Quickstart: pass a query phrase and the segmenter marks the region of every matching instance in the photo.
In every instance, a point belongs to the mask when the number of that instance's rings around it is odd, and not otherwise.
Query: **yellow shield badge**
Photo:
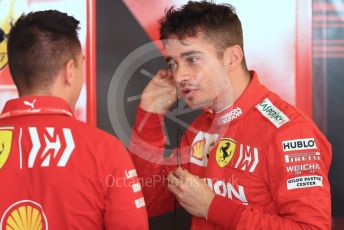
[[[12,142],[12,131],[6,130],[0,130],[0,169],[3,167],[7,160],[9,156],[11,148]]]
[[[1,70],[6,67],[6,66],[8,62],[7,49],[8,35],[11,28],[11,23],[14,22],[14,19],[17,18],[14,14],[15,12],[15,4],[19,5],[18,4],[19,1],[14,0],[10,1],[2,1],[0,0],[0,7],[1,11],[0,16],[0,70]]]
[[[236,147],[236,143],[234,140],[225,138],[227,139],[221,139],[221,140],[218,144],[216,152],[216,160],[219,166],[221,167],[225,167],[232,159],[233,158]]]

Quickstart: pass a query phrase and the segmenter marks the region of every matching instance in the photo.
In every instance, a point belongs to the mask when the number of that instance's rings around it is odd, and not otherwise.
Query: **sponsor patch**
[[[143,197],[135,200],[135,204],[136,208],[140,208],[145,206],[145,202]]]
[[[35,127],[29,127],[29,134],[31,138],[32,146],[31,150],[29,154],[28,163],[28,168],[41,167],[49,167],[55,165],[58,167],[65,167],[69,161],[70,158],[75,148],[75,144],[72,132],[70,128],[64,128],[60,129],[52,127],[47,127],[43,129],[39,129]],[[60,158],[57,162],[55,158]]]
[[[283,151],[288,152],[286,151],[303,150],[310,150],[317,149],[316,143],[315,142],[315,138],[305,138],[303,139],[298,139],[282,141],[282,145]]]
[[[137,174],[136,169],[133,169],[129,170],[125,170],[125,174],[127,179],[130,179],[137,176]]]
[[[205,147],[206,142],[205,138],[204,138],[200,140],[195,142],[192,146],[192,156],[197,159],[201,161],[203,160]]]
[[[48,229],[48,222],[45,214],[44,213],[41,205],[37,203],[30,200],[23,200],[18,202],[17,202],[10,206],[5,212],[1,219],[0,229],[23,229],[44,230]]]
[[[252,148],[251,146],[240,144],[240,148],[239,157],[234,167],[235,168],[245,171],[252,172],[254,171],[259,161],[258,150],[256,147]]]
[[[287,188],[288,190],[304,188],[315,187],[322,187],[323,185],[322,181],[323,177],[322,176],[312,175],[311,176],[307,176],[299,177],[292,178],[287,180]]]
[[[280,127],[289,121],[289,118],[275,106],[273,104],[268,98],[265,98],[260,104],[256,105],[256,107],[261,113],[264,117],[265,117],[271,122],[278,128]]]
[[[216,161],[220,167],[225,167],[232,159],[233,158],[236,147],[236,143],[234,140],[227,138],[225,139],[221,139],[221,140],[218,144],[216,152]]]
[[[307,171],[313,173],[319,170],[320,170],[320,165],[317,163],[308,163],[304,164],[301,164],[289,166],[286,167],[286,171],[289,173],[294,172],[296,174],[300,174],[305,171]]]
[[[36,99],[34,99],[34,100],[30,102],[30,101],[25,100],[23,103],[25,105],[31,108],[31,109],[35,109],[35,107]]]
[[[8,159],[11,151],[12,141],[13,132],[10,130],[0,130],[0,169],[4,166]]]
[[[208,156],[215,143],[219,136],[218,134],[211,134],[204,132],[200,131],[196,136],[194,139],[191,147],[190,162],[199,166],[206,167],[208,163]]]
[[[235,199],[239,200],[242,204],[247,205],[248,203],[245,193],[244,186],[240,185],[239,184],[235,182],[236,183],[225,182],[221,180],[216,181],[206,177],[206,181],[209,187],[217,194],[224,197],[227,197],[232,200],[236,200]]]
[[[315,160],[321,160],[321,157],[320,152],[314,152],[312,153],[296,153],[286,154],[285,157],[285,162],[288,163],[303,162]]]
[[[226,124],[239,117],[242,115],[242,111],[240,107],[236,107],[236,108],[227,113],[219,118],[218,125],[222,125]]]
[[[136,183],[132,185],[132,188],[134,193],[141,191],[141,187],[140,183]]]

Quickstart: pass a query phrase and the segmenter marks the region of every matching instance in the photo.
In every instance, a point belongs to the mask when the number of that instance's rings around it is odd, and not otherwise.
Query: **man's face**
[[[226,90],[230,89],[227,76],[223,62],[220,58],[214,46],[202,38],[198,37],[188,37],[183,40],[178,40],[176,36],[171,36],[165,45],[169,67],[173,70],[173,77],[179,90],[179,94],[184,98],[189,107],[193,108],[202,107],[208,107],[212,108],[217,102],[217,100],[221,100],[221,96]]]

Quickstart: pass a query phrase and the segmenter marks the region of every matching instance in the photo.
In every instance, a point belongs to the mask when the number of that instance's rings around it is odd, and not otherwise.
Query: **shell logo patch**
[[[8,130],[0,130],[0,169],[4,166],[9,156],[11,150],[12,140],[12,135],[13,135],[12,131]]]
[[[190,163],[192,163],[202,167],[207,167],[208,163],[208,160],[210,156],[210,152],[213,148],[217,139],[220,136],[217,134],[212,134],[200,131],[199,131],[195,137],[192,143],[190,153]]]
[[[202,160],[204,155],[204,150],[206,142],[205,138],[202,139],[193,144],[192,149],[192,155],[196,158],[200,160]]]
[[[232,159],[233,158],[236,147],[236,143],[234,140],[227,138],[225,139],[221,139],[219,143],[218,144],[216,152],[216,161],[220,167],[225,167]]]
[[[1,220],[1,229],[6,230],[4,229],[25,230],[48,230],[48,225],[46,217],[44,213],[41,205],[35,202],[28,200],[24,200],[15,203],[8,208],[5,212]]]

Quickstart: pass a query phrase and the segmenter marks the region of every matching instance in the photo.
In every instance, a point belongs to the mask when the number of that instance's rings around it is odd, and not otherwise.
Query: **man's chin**
[[[197,110],[195,109],[198,109],[209,108],[211,105],[211,103],[207,100],[198,101],[190,99],[186,100],[185,100],[187,105],[188,105],[189,108]]]

